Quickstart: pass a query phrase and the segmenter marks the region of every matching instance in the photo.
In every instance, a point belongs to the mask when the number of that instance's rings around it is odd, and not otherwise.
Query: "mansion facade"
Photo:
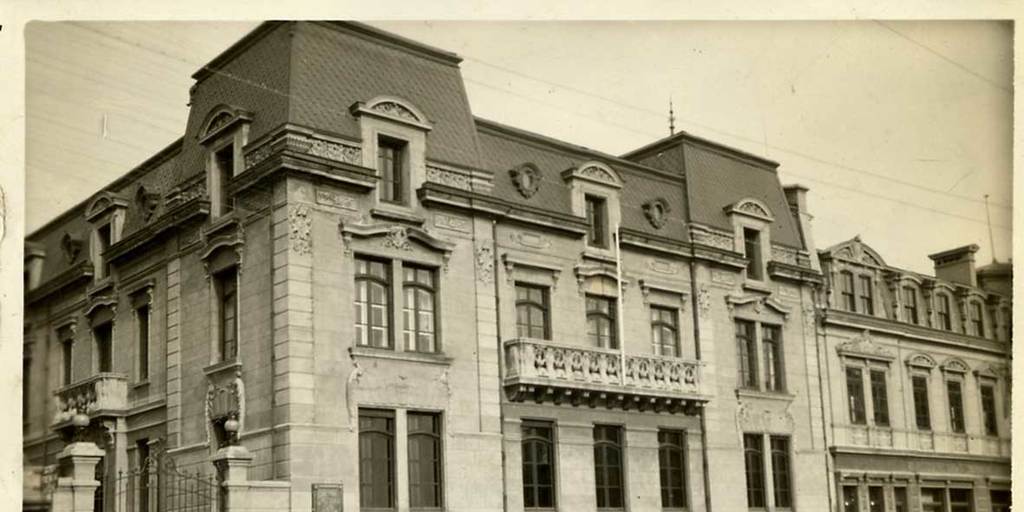
[[[879,486],[887,503],[923,506],[942,494],[944,512],[956,511],[965,488],[973,511],[997,510],[1008,480],[1009,290],[967,279],[956,262],[933,278],[893,269],[858,241],[817,253],[803,187],[781,185],[775,162],[682,132],[617,157],[472,116],[456,55],[351,22],[267,22],[196,72],[185,135],[139,166],[26,238],[25,250],[24,465],[38,505],[45,508],[48,478],[68,477],[68,447],[92,442],[103,451],[95,470],[95,511],[173,510],[147,464],[157,454],[216,483],[221,509],[235,511],[447,510],[452,511],[553,510],[834,511],[921,510],[873,504]],[[871,311],[844,309],[846,270],[871,279]],[[929,428],[913,423],[919,374],[928,378]],[[951,381],[960,383],[960,424],[944,412]],[[886,423],[880,423],[875,368],[886,381]],[[915,321],[906,322],[903,284],[916,287]],[[939,291],[949,295],[949,330],[935,307]],[[126,473],[146,476],[128,487],[118,485]]]

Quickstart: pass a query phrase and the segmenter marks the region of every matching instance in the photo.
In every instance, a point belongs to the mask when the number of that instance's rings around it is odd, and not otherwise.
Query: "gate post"
[[[74,442],[65,447],[59,456],[59,460],[62,466],[66,468],[65,476],[59,478],[53,496],[53,510],[61,512],[103,512],[94,510],[95,493],[100,484],[95,478],[95,467],[103,457],[105,452],[92,442]]]
[[[226,512],[249,512],[249,468],[253,458],[245,447],[238,445],[230,445],[222,448],[214,455],[212,461],[217,471],[220,491],[221,511]]]

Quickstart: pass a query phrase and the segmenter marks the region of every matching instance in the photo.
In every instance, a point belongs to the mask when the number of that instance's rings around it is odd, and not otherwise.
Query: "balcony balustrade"
[[[114,373],[100,373],[92,377],[61,388],[55,391],[56,412],[52,426],[57,429],[68,425],[74,415],[80,412],[86,414],[92,419],[108,416],[115,417],[124,415],[128,404],[127,395],[127,375]]]
[[[518,338],[504,342],[505,367],[504,384],[509,400],[516,401],[532,400],[538,403],[548,401],[558,404],[601,406],[618,409],[693,414],[709,400],[702,377],[703,362],[664,356],[628,354],[624,357],[616,350],[553,343],[545,340]]]

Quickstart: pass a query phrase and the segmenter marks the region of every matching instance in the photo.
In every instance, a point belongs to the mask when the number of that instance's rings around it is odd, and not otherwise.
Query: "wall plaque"
[[[313,512],[343,512],[343,484],[319,483],[313,483],[312,488],[313,499],[312,497]]]

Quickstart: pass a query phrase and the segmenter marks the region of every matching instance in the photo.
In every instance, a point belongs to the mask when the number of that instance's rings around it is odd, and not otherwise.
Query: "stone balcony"
[[[836,425],[834,445],[841,447],[862,448],[886,450],[923,452],[927,453],[1009,458],[1011,454],[1010,439],[997,437],[955,433],[898,429],[860,425]]]
[[[91,377],[58,389],[54,392],[56,407],[56,412],[52,425],[55,430],[60,429],[70,425],[71,419],[76,413],[81,412],[86,414],[92,419],[107,417],[119,417],[124,415],[128,407],[127,376],[119,373],[100,373]]]
[[[504,342],[505,372],[503,383],[510,400],[544,402],[614,409],[693,414],[710,399],[702,374],[703,362],[666,356],[626,354],[623,358],[618,350],[613,350],[555,343],[545,340],[518,338]],[[623,359],[625,371],[620,371]]]

